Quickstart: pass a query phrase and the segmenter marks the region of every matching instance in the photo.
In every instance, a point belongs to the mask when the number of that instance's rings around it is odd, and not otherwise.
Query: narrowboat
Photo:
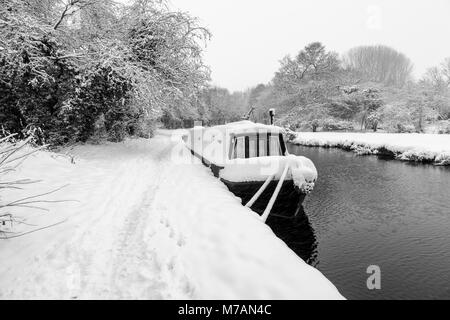
[[[299,211],[306,195],[312,191],[317,178],[317,171],[312,161],[304,156],[290,155],[286,147],[285,140],[286,133],[284,129],[278,126],[261,124],[245,120],[212,127],[196,126],[183,136],[186,146],[192,154],[201,159],[203,164],[211,169],[215,177],[219,178],[228,188],[234,194],[241,199],[242,203],[261,215],[267,211],[272,215],[287,216],[296,215]]]

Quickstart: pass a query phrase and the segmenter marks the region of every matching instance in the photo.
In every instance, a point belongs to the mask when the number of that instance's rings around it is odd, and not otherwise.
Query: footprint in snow
[[[168,218],[161,215],[160,220],[159,220],[161,224],[168,228],[170,226],[170,222],[169,222]]]
[[[167,264],[167,268],[169,271],[173,271],[175,268],[175,263],[176,265],[175,259],[173,256]]]
[[[183,236],[180,235],[177,242],[177,245],[180,247],[184,246],[186,242]]]

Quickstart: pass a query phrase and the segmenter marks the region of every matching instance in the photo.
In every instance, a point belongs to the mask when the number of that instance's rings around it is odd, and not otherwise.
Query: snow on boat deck
[[[377,154],[379,150],[383,148],[388,151],[392,152],[398,160],[411,161],[420,161],[433,162],[436,164],[445,164],[450,165],[450,134],[428,134],[406,133],[402,134],[388,133],[364,133],[342,132],[297,132],[295,138],[290,141],[294,143],[308,146],[335,147],[347,149],[351,149],[361,154]]]
[[[69,183],[65,191],[49,196],[50,199],[75,199],[80,202],[48,203],[49,212],[15,211],[39,226],[66,221],[53,227],[13,239],[0,241],[0,298],[119,299],[343,299],[336,288],[317,270],[300,259],[259,220],[257,214],[242,206],[239,200],[197,160],[185,154],[173,160],[174,150],[182,150],[182,142],[172,142],[166,132],[149,140],[137,139],[115,144],[78,146],[69,152],[75,156],[75,165],[65,157],[45,152],[39,152],[26,161],[12,177],[40,178],[44,182],[26,189],[27,195],[47,191]],[[19,193],[2,193],[3,198],[17,198]]]

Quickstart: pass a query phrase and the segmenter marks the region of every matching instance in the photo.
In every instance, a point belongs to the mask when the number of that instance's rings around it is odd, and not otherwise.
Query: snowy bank
[[[360,155],[373,154],[379,154],[391,156],[396,159],[405,161],[428,162],[440,165],[450,165],[450,135],[446,134],[428,134],[406,133],[402,134],[388,133],[360,133],[338,132],[298,132],[291,134],[290,142],[300,145],[322,147],[335,147],[353,151]]]
[[[79,202],[47,203],[48,213],[23,208],[15,209],[14,213],[26,218],[31,225],[20,226],[22,231],[62,222],[52,227],[10,240],[0,240],[0,298],[121,299],[343,299],[335,287],[316,269],[308,265],[275,236],[269,227],[260,221],[255,213],[242,205],[210,171],[182,150],[180,142],[173,142],[166,133],[149,140],[129,140],[124,143],[78,146],[68,151],[76,162],[71,164],[71,157],[41,151],[32,156],[8,178],[21,178],[40,179],[44,181],[25,190],[12,190],[1,194],[2,198],[12,199],[46,191],[68,184],[62,191],[51,195],[50,200],[75,199]],[[174,149],[180,155],[174,159]]]

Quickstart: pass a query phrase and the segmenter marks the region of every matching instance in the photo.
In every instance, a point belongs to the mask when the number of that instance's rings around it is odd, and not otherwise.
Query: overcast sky
[[[209,28],[213,36],[206,49],[205,56],[206,63],[211,67],[213,84],[233,90],[241,90],[270,81],[279,64],[279,60],[287,54],[294,55],[307,44],[314,41],[321,41],[328,49],[343,53],[354,46],[372,44],[385,44],[405,53],[413,62],[415,67],[414,74],[418,77],[429,67],[439,64],[446,57],[450,57],[450,0],[275,0],[170,0],[172,7],[187,11],[201,19],[202,24]]]

